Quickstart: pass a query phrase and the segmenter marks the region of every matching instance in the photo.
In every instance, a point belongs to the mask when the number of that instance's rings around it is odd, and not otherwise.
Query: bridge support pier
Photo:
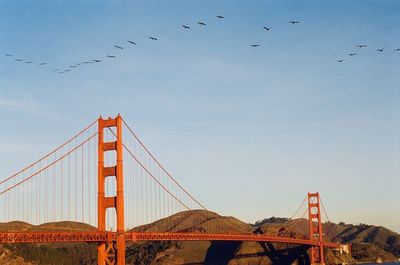
[[[122,119],[119,114],[115,119],[102,119],[102,116],[98,120],[98,232],[106,232],[106,210],[113,207],[116,211],[117,227],[117,237],[115,242],[111,240],[104,242],[99,242],[98,251],[98,265],[105,265],[112,264],[121,265],[125,265],[125,253],[126,249],[124,215],[124,192],[123,169],[123,155],[122,132]],[[109,178],[115,178],[116,182],[116,196],[107,197],[105,193],[106,179]],[[116,151],[116,163],[114,166],[104,165],[104,154],[109,151]],[[104,130],[107,129],[113,130],[110,128],[116,128],[116,132],[112,131],[116,136],[116,141],[108,142],[104,142]]]
[[[311,265],[318,264],[325,265],[324,255],[323,248],[323,238],[322,225],[320,207],[320,199],[318,191],[317,193],[308,193],[308,204],[309,234],[310,240],[318,241],[318,246],[311,247],[310,252],[310,259]]]

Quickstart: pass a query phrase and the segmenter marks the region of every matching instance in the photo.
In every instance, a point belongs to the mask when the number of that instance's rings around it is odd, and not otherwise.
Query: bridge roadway
[[[304,245],[315,246],[320,246],[320,242],[311,240],[272,236],[257,234],[226,234],[192,233],[177,233],[133,232],[117,233],[115,232],[0,232],[0,244],[25,243],[44,243],[67,242],[93,242],[116,241],[118,236],[125,236],[125,242],[150,241],[236,241],[259,242],[284,243]],[[329,242],[321,242],[321,246],[338,249],[341,244]]]

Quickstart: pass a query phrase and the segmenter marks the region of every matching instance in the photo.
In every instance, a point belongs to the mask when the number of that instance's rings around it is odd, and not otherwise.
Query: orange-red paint
[[[151,241],[235,241],[258,242],[286,243],[313,246],[320,246],[339,249],[340,244],[328,242],[319,242],[314,240],[272,236],[251,233],[247,234],[192,233],[168,232],[163,233],[143,232],[124,232],[125,242]],[[119,234],[115,232],[0,232],[0,244],[25,243],[41,243],[70,242],[116,242]]]
[[[320,264],[325,265],[324,258],[324,254],[323,249],[324,245],[323,238],[322,226],[320,206],[320,199],[318,191],[317,193],[308,193],[308,199],[309,233],[309,238],[313,241],[318,242],[318,244],[311,247],[310,252],[310,258],[311,264]]]
[[[124,211],[124,190],[123,161],[122,125],[122,119],[120,115],[113,119],[112,118],[104,119],[101,116],[98,120],[98,232],[103,234],[106,230],[106,212],[107,208],[116,208],[117,228],[116,236],[111,239],[113,240],[100,241],[98,248],[98,264],[103,265],[110,264],[125,265],[125,253],[126,249],[125,236]],[[106,197],[105,190],[106,178],[115,176],[116,182],[116,197]],[[104,167],[104,153],[107,151],[116,151],[116,166]],[[112,127],[116,127],[116,142],[104,142],[104,130]]]

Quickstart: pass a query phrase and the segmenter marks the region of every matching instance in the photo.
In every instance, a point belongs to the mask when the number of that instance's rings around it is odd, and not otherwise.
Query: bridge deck
[[[281,237],[272,236],[257,234],[218,234],[196,233],[164,233],[142,232],[125,232],[119,236],[125,236],[125,240],[128,242],[145,241],[236,241],[259,242],[284,243],[304,245],[315,246],[319,246],[319,242],[305,239],[301,239]],[[43,243],[66,242],[88,242],[115,241],[119,235],[114,232],[0,232],[0,244],[25,243]],[[322,244],[324,247],[339,248],[339,243],[323,242]]]

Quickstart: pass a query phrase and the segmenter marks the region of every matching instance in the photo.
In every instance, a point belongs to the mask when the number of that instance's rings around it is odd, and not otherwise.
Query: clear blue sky
[[[383,225],[400,232],[400,92],[400,52],[393,51],[400,47],[400,1],[257,1],[221,0],[154,1],[22,1],[0,1],[0,111],[2,122],[0,133],[0,180],[53,148],[100,115],[112,116],[120,112],[174,176],[209,208],[225,215],[232,215],[249,222],[271,216],[290,216],[308,191],[320,191],[331,219],[337,221]],[[100,58],[103,63],[83,65],[66,74],[58,74],[50,70],[68,68],[71,64]],[[14,61],[17,57],[34,63],[28,64]],[[299,20],[300,24],[290,25],[288,20]],[[138,46],[129,46],[127,40],[134,40]],[[197,25],[198,20],[208,24],[204,28]],[[106,54],[116,55],[115,59],[105,59]],[[148,36],[159,37],[158,41],[149,41]],[[191,26],[190,30],[182,29],[182,23]],[[226,16],[222,22],[217,19],[216,15]],[[359,44],[367,44],[366,48],[355,48]],[[124,50],[115,49],[114,45],[124,46]],[[262,26],[272,26],[268,33]],[[386,48],[381,54],[376,48]],[[353,52],[358,54],[353,57],[346,55]],[[250,44],[261,44],[253,49]]]

